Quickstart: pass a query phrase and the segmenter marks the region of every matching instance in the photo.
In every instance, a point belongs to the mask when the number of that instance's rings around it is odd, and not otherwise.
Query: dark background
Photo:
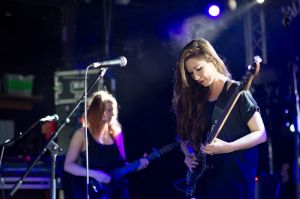
[[[218,52],[225,60],[231,71],[234,79],[239,80],[244,73],[248,64],[245,60],[244,14],[234,16],[230,24],[222,20],[225,14],[198,27],[200,31],[211,25],[216,27],[211,33],[186,35],[196,28],[187,28],[185,33],[182,28],[188,19],[197,21],[196,16],[204,16],[206,7],[212,1],[188,0],[166,0],[160,1],[132,0],[127,4],[121,1],[87,0],[42,0],[38,1],[28,0],[2,0],[0,4],[0,74],[3,82],[4,74],[10,73],[29,74],[35,74],[33,96],[41,96],[41,100],[35,102],[32,110],[0,109],[0,118],[14,120],[16,133],[25,130],[39,118],[53,114],[57,110],[54,104],[54,71],[84,69],[91,63],[124,56],[129,60],[125,68],[113,67],[106,74],[107,79],[116,79],[115,95],[120,105],[119,118],[123,128],[127,159],[131,161],[141,157],[144,152],[151,152],[153,147],[159,148],[176,140],[175,124],[171,106],[173,74],[180,49],[191,39],[201,36],[210,39]],[[300,3],[290,0],[267,0],[262,6],[266,16],[267,62],[262,65],[261,75],[253,86],[253,93],[260,106],[263,117],[273,149],[274,177],[280,181],[280,171],[283,163],[293,164],[294,156],[294,136],[286,126],[286,122],[292,122],[292,116],[294,112],[293,99],[288,89],[290,84],[289,62],[298,67],[300,40],[299,17]],[[146,170],[130,176],[134,198],[182,198],[184,195],[174,189],[173,183],[184,177],[186,170],[181,152],[177,149],[158,160],[153,161]],[[4,157],[35,157],[44,141],[39,129],[35,129],[31,135],[8,149]],[[270,154],[265,143],[260,146],[260,166],[258,172],[259,177],[270,176],[269,160]],[[283,24],[282,7],[287,7],[293,3],[297,5],[288,30]],[[105,50],[105,35],[109,23],[111,27],[108,50]],[[219,1],[223,11],[230,15],[230,11],[225,0]],[[108,5],[111,5],[111,24],[107,19]],[[247,3],[247,1],[238,1],[238,6]],[[289,110],[289,114],[285,114],[285,110]],[[288,47],[289,40],[292,48]],[[1,92],[5,92],[2,86]]]

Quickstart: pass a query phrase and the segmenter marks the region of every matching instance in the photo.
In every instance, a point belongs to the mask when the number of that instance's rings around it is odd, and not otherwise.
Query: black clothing
[[[120,167],[125,165],[125,162],[122,157],[115,142],[110,145],[104,145],[96,141],[93,137],[90,132],[88,132],[89,160],[89,168],[103,171],[109,174],[109,171]],[[112,185],[106,185],[98,182],[94,179],[90,177],[89,195],[90,199],[129,199],[129,194],[127,184],[127,180],[123,179],[118,182],[116,186]],[[79,199],[86,198],[86,177],[79,176],[75,176],[66,172],[65,173],[65,178],[68,184],[65,186],[68,191],[68,194],[65,193],[66,199]],[[86,167],[86,151],[80,152],[81,166]]]
[[[92,169],[98,169],[103,171],[108,172],[113,169],[123,166],[125,162],[124,161],[121,155],[115,142],[113,144],[109,145],[104,145],[96,141],[88,131],[89,152],[89,168]],[[81,160],[81,164],[84,168],[86,165],[86,152],[84,151],[80,153]]]
[[[231,199],[254,199],[255,178],[258,158],[258,150],[256,146],[248,149],[222,154],[216,154],[212,156],[214,164],[214,170],[205,181],[201,191],[196,191],[201,193],[201,198],[208,199],[230,198]],[[218,136],[219,139],[227,142],[231,142],[240,138],[250,133],[247,123],[256,111],[258,111],[258,106],[252,97],[251,93],[247,91],[243,91],[223,127]],[[218,118],[218,116],[224,109],[228,101],[234,92],[235,88],[239,85],[235,81],[227,91],[226,88],[226,83],[220,95],[216,105],[217,106],[214,110],[215,113],[206,113],[210,116],[214,115],[213,118]],[[213,120],[208,122],[213,123]]]

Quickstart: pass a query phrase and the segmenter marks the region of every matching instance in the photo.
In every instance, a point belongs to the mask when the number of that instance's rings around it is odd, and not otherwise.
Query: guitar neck
[[[181,144],[179,143],[181,142],[175,142],[170,144],[166,146],[165,146],[158,150],[155,150],[154,148],[153,152],[152,152],[146,156],[146,158],[149,162],[158,158],[162,155],[163,155],[172,150]]]
[[[228,117],[236,103],[239,97],[242,92],[239,88],[240,87],[237,87],[234,92],[230,99],[221,115],[218,120],[214,127],[213,127],[211,132],[209,134],[206,140],[205,144],[209,144],[210,143],[217,137],[225,123]]]
[[[140,160],[136,160],[120,168],[116,169],[111,172],[111,176],[115,179],[119,179],[124,176],[138,169],[140,165]],[[146,156],[145,158],[150,162],[158,158],[162,155],[172,150],[180,144],[179,142],[175,142],[173,143],[168,145],[158,150],[155,150]]]
[[[136,160],[132,162],[127,165],[124,166],[120,168],[116,169],[111,172],[111,177],[112,175],[113,179],[119,179],[128,174],[138,169],[140,165],[140,161],[138,160]]]

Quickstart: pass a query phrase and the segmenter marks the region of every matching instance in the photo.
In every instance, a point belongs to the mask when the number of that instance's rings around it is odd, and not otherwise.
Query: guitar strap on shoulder
[[[224,86],[219,96],[213,109],[213,110],[211,118],[211,128],[209,133],[207,137],[209,137],[211,136],[211,132],[214,128],[223,112],[225,107],[224,108],[224,103],[226,106],[226,103],[227,99],[226,99],[228,95],[226,94],[230,93],[235,90],[235,86],[232,86],[233,82],[232,80],[227,80],[226,82],[225,80]]]
[[[218,98],[213,110],[212,119],[211,117],[212,125],[212,129],[218,120],[220,116],[223,112],[224,111],[224,107],[221,105],[224,104],[224,100],[226,100],[226,93],[230,92],[230,88],[234,88],[232,86],[233,82],[232,80],[228,80],[224,82],[224,87],[221,92],[219,97]]]

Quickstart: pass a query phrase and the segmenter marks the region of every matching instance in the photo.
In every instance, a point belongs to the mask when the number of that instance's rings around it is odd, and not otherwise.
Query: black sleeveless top
[[[109,145],[105,145],[97,142],[93,137],[89,131],[88,132],[89,152],[89,168],[92,169],[99,169],[108,172],[113,169],[123,166],[125,162],[122,157],[115,142],[113,144]],[[86,165],[86,151],[84,151],[80,153],[81,163],[81,165],[85,167]]]
[[[123,166],[125,162],[122,157],[115,142],[110,145],[104,145],[97,142],[93,137],[88,130],[89,154],[89,169],[98,169],[103,171],[109,173],[110,170]],[[64,183],[65,198],[72,199],[79,199],[86,198],[86,177],[79,176],[75,176],[65,171],[63,183]],[[115,198],[115,195],[111,196],[111,194],[119,194],[120,190],[126,190],[127,185],[125,180],[122,180],[118,185],[118,187],[106,186],[97,183],[96,186],[89,186],[90,199],[111,198]],[[80,153],[81,166],[86,167],[86,150]],[[124,198],[129,198],[127,197],[121,197]]]

